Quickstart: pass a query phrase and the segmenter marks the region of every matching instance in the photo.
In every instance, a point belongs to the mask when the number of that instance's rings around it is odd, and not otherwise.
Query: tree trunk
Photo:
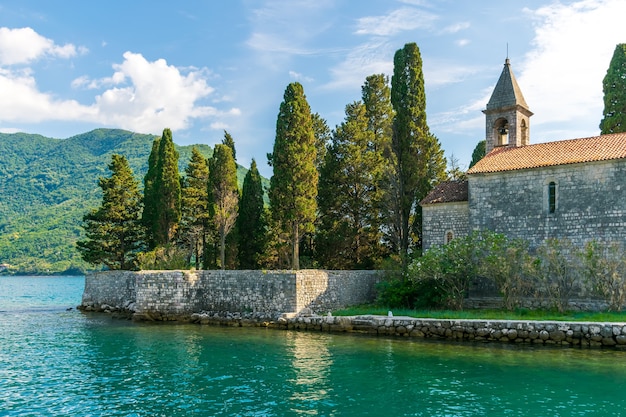
[[[299,232],[298,223],[294,221],[293,226],[293,230],[292,253],[292,269],[299,270]]]

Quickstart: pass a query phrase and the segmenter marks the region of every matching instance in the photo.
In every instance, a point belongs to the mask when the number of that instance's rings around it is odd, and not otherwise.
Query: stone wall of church
[[[469,206],[470,230],[489,229],[512,237],[528,240],[533,248],[550,238],[567,239],[579,246],[592,239],[600,241],[626,243],[626,159],[556,166],[498,173],[472,174],[469,183]],[[550,183],[554,183],[556,192],[554,212],[550,213],[549,194]]]
[[[459,237],[468,235],[469,221],[469,209],[468,202],[458,202],[431,204],[422,206],[423,224],[422,231],[423,249],[426,250],[435,245],[441,245],[446,243],[446,235],[451,232],[453,237]]]

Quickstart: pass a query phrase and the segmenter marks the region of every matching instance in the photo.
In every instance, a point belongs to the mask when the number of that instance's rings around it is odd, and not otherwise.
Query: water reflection
[[[288,332],[286,339],[286,347],[295,376],[291,381],[291,410],[299,415],[319,415],[322,409],[334,405],[330,399],[333,390],[329,380],[330,370],[333,364],[333,358],[328,348],[328,340],[324,335],[296,332]]]

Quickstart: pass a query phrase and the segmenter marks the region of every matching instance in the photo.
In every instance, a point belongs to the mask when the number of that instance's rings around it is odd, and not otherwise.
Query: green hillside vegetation
[[[79,273],[89,268],[76,250],[75,242],[84,236],[81,224],[83,215],[101,203],[101,190],[98,186],[97,178],[109,175],[107,167],[113,153],[126,156],[135,175],[142,185],[147,168],[148,157],[155,136],[135,133],[122,130],[98,129],[66,139],[55,139],[33,134],[0,134],[0,263],[10,264],[9,272],[24,274]],[[183,174],[194,146],[207,158],[211,156],[213,150],[207,145],[176,146],[179,153],[179,171]],[[238,165],[237,175],[240,186],[247,170]]]

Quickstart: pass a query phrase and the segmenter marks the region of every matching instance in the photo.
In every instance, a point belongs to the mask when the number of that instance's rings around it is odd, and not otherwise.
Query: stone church
[[[617,242],[626,246],[626,132],[530,145],[530,118],[533,114],[526,103],[507,58],[502,72],[485,110],[486,122],[486,156],[467,172],[467,180],[445,182],[434,188],[420,203],[423,210],[423,246],[425,250],[434,245],[445,244],[456,237],[465,236],[471,231],[488,229],[508,236],[527,240],[533,248],[550,238],[566,239],[579,246],[588,241]]]

